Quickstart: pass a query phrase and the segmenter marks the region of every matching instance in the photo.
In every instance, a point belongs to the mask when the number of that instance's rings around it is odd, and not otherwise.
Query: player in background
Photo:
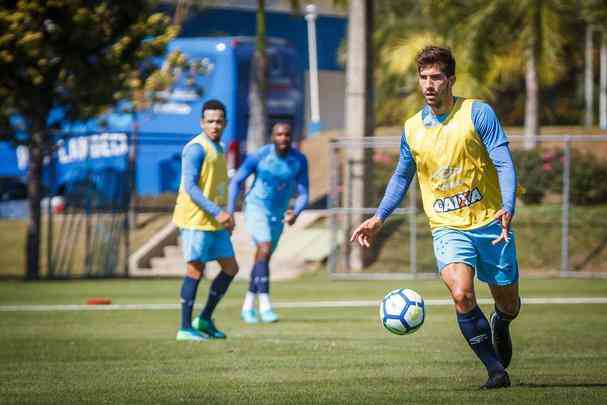
[[[203,105],[201,122],[202,132],[185,145],[182,154],[182,173],[181,182],[173,217],[174,223],[180,228],[186,271],[181,290],[181,325],[177,335],[177,340],[190,340],[225,339],[226,335],[215,327],[212,315],[218,303],[226,292],[238,270],[230,237],[234,224],[233,217],[226,211],[228,179],[227,168],[223,147],[220,143],[221,135],[227,123],[225,106],[217,100],[209,100]],[[216,260],[222,269],[211,284],[206,304],[199,316],[192,321],[192,312],[199,282],[204,273],[205,263]]]
[[[307,205],[309,191],[308,166],[306,157],[300,152],[292,148],[291,125],[281,121],[272,127],[272,143],[264,146],[254,153],[249,155],[230,182],[229,193],[228,214],[234,212],[239,194],[245,181],[250,175],[255,174],[254,182],[245,198],[245,221],[248,232],[252,235],[256,248],[253,267],[251,271],[250,284],[243,303],[241,318],[248,323],[257,323],[259,317],[262,322],[275,322],[279,318],[272,308],[269,294],[270,280],[269,261],[277,245],[285,223],[292,226],[301,212]],[[288,209],[290,200],[296,190],[298,195],[292,210]],[[255,308],[255,298],[259,300],[259,315]]]
[[[449,49],[429,45],[416,56],[418,82],[426,104],[418,113],[406,121],[401,141],[399,161],[375,215],[365,221],[353,232],[351,239],[366,247],[370,245],[386,219],[401,202],[416,172],[420,186],[424,208],[432,231],[434,251],[438,270],[453,299],[460,330],[471,348],[487,369],[489,378],[481,388],[488,389],[511,386],[507,369],[513,352],[508,324],[519,314],[518,269],[514,237],[510,224],[515,211],[516,176],[506,136],[492,108],[481,101],[452,96],[452,88],[455,82],[455,61]],[[474,274],[488,285],[495,302],[495,308],[489,323],[477,304],[474,287]]]

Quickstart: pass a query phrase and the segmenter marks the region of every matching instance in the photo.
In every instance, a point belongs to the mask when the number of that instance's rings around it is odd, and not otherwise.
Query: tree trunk
[[[526,99],[525,112],[524,145],[524,149],[532,149],[536,147],[539,130],[538,109],[539,109],[538,76],[536,58],[533,52],[530,52],[527,60],[526,75]]]
[[[585,86],[585,107],[584,124],[587,128],[593,125],[593,106],[594,102],[593,97],[593,45],[592,41],[593,29],[591,25],[587,25],[586,29],[585,44],[585,72],[584,76]]]
[[[373,6],[370,0],[349,2],[348,53],[347,57],[346,88],[346,137],[362,139],[373,135],[374,122],[373,117],[372,42],[371,37],[373,30],[372,24],[373,18]],[[348,149],[348,163],[346,169],[346,196],[347,206],[356,209],[369,207],[372,203],[368,198],[374,193],[371,189],[371,162],[372,150],[360,147]],[[355,244],[348,244],[347,248],[351,249],[347,254],[348,268],[353,271],[359,271],[367,265],[371,256],[369,251]],[[346,217],[350,219],[346,225],[348,230],[362,222],[367,217],[359,213],[354,213]]]
[[[600,60],[600,84],[599,107],[599,121],[601,129],[607,129],[607,30],[603,30],[601,33]]]
[[[269,142],[270,138],[268,128],[267,106],[266,102],[267,98],[268,64],[266,49],[265,3],[265,0],[258,0],[257,21],[256,48],[251,66],[250,84],[249,91],[249,119],[247,135],[247,153],[252,153],[260,147]]]
[[[189,9],[191,5],[191,0],[178,0],[177,4],[173,18],[173,24],[176,25],[181,26],[183,22],[189,14]]]
[[[538,62],[540,52],[539,41],[541,26],[541,22],[540,5],[536,3],[531,11],[531,29],[528,46],[526,51],[527,55],[526,72],[525,79],[526,89],[524,141],[524,149],[531,149],[535,148],[537,144],[537,136],[540,130],[539,125],[539,85]]]
[[[41,223],[42,173],[44,153],[44,144],[43,139],[46,139],[42,130],[34,130],[32,134],[32,139],[29,146],[28,183],[29,216],[26,243],[26,263],[25,276],[26,280],[37,280],[40,278],[39,269],[40,257]]]

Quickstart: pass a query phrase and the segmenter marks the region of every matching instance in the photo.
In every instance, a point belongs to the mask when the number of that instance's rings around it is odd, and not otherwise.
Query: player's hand
[[[232,215],[231,215],[225,211],[221,211],[215,218],[223,227],[231,233],[234,228],[235,224],[234,220]]]
[[[365,247],[370,247],[371,244],[377,233],[381,229],[383,222],[379,217],[373,216],[365,221],[354,230],[350,239],[350,243],[356,241],[360,246]]]
[[[294,224],[297,218],[297,216],[292,210],[288,210],[285,214],[283,219],[283,223],[285,223],[289,225],[290,226]]]
[[[501,228],[501,232],[500,236],[492,241],[492,244],[495,245],[502,241],[509,242],[508,234],[512,217],[512,215],[506,210],[502,208],[496,213],[495,217],[500,223]]]

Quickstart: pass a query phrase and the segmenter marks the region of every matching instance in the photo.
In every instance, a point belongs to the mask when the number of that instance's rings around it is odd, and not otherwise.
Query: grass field
[[[0,282],[0,403],[5,404],[30,403],[96,403],[309,404],[530,403],[605,404],[607,395],[607,304],[559,305],[526,305],[513,327],[515,354],[510,370],[513,388],[486,393],[476,390],[487,376],[460,335],[451,306],[428,306],[426,324],[414,336],[391,335],[379,326],[376,306],[323,308],[281,307],[281,322],[270,325],[245,325],[237,319],[246,284],[236,282],[216,312],[217,324],[228,333],[228,340],[192,343],[174,341],[179,313],[178,309],[123,310],[22,311],[8,310],[7,305],[58,304],[83,304],[88,297],[107,296],[116,304],[176,304],[180,280],[101,280],[72,282]],[[390,289],[405,286],[420,291],[427,300],[449,298],[439,280],[362,282],[327,281],[325,273],[315,273],[298,280],[272,284],[276,304],[355,300],[377,300]],[[523,298],[607,297],[607,280],[522,280]],[[199,288],[199,303],[205,300],[208,282]],[[488,297],[485,286],[478,287],[479,297]],[[488,314],[490,305],[482,307]]]

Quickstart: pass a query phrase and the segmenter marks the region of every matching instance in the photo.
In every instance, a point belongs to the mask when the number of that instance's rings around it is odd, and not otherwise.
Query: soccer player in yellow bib
[[[181,325],[177,334],[177,340],[198,341],[212,339],[225,339],[226,335],[215,327],[212,315],[218,303],[226,292],[238,270],[230,235],[234,225],[233,217],[226,212],[228,179],[227,168],[223,147],[220,142],[221,135],[227,123],[225,106],[217,100],[209,100],[203,105],[201,124],[203,132],[192,139],[183,149],[181,182],[173,217],[173,221],[180,229],[184,256],[186,263],[186,271],[181,290]],[[199,282],[203,274],[206,262],[217,261],[222,269],[211,284],[206,304],[200,315],[192,321],[192,312]]]
[[[511,386],[507,369],[513,352],[508,324],[519,314],[518,272],[514,236],[510,226],[515,207],[516,176],[506,136],[492,108],[484,102],[452,96],[452,88],[455,82],[455,61],[449,49],[429,45],[416,56],[418,82],[426,103],[422,110],[406,121],[401,142],[399,161],[376,213],[355,229],[350,239],[365,247],[370,245],[386,219],[401,202],[414,175],[418,176],[424,209],[432,231],[434,250],[438,270],[453,299],[460,330],[471,348],[487,369],[488,379],[481,389],[501,388]],[[474,287],[474,274],[488,285],[495,302],[495,308],[489,323],[477,304]]]

